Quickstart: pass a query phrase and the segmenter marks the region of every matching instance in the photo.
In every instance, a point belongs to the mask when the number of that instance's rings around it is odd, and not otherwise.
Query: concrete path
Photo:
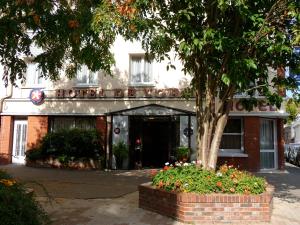
[[[25,181],[34,180],[47,186],[48,192],[54,197],[50,203],[41,190],[38,190],[38,199],[50,215],[54,225],[181,225],[183,224],[169,218],[138,208],[138,198],[137,185],[149,180],[148,171],[125,171],[121,172],[83,171],[72,171],[45,169],[39,169],[10,166],[2,166],[0,169],[5,169],[18,178]],[[275,186],[276,191],[274,201],[274,208],[271,223],[261,223],[258,225],[300,225],[300,168],[287,164],[287,171],[278,173],[259,173],[259,175],[267,178],[269,182]]]

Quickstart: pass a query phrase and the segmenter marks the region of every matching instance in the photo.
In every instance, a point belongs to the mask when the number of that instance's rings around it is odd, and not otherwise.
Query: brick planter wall
[[[152,187],[150,182],[139,186],[139,207],[148,210],[156,212],[165,216],[171,217],[181,222],[190,223],[213,222],[222,222],[226,223],[233,222],[269,222],[270,220],[272,209],[272,201],[274,188],[270,186],[267,189],[265,193],[258,195],[223,194],[211,194],[203,195],[191,193],[185,193],[169,192]]]

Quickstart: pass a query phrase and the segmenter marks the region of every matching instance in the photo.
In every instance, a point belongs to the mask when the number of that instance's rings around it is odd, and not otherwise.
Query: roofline
[[[183,113],[183,115],[195,115],[195,112],[187,111],[189,110],[184,110],[180,109],[167,106],[159,105],[160,104],[151,103],[153,104],[149,104],[141,106],[131,108],[127,109],[120,110],[116,111],[112,111],[112,112],[105,113],[105,115],[122,115],[123,112],[127,112],[143,108],[151,106],[155,107],[154,106],[163,108],[177,111]]]

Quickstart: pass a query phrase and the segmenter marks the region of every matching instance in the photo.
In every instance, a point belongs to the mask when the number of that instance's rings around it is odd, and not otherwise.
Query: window
[[[96,129],[96,118],[94,117],[76,117],[68,116],[70,117],[64,116],[57,116],[55,117],[51,117],[50,120],[50,131],[55,131],[63,129],[73,129],[75,128],[85,130],[89,130]]]
[[[149,61],[145,59],[145,56],[141,55],[132,55],[130,58],[130,84],[133,85],[152,85],[153,83],[152,72],[152,68],[153,64],[152,61]]]
[[[82,65],[80,70],[77,73],[77,84],[80,85],[97,85],[97,74],[94,72],[90,71],[86,65]]]
[[[41,69],[39,68],[37,63],[28,63],[27,65],[27,69],[26,74],[27,84],[32,85],[42,85],[45,83],[45,79],[46,78],[42,77]]]
[[[232,151],[234,152],[239,151],[237,152],[243,151],[243,128],[242,119],[240,118],[230,118],[227,123],[223,134],[220,146],[221,151]]]

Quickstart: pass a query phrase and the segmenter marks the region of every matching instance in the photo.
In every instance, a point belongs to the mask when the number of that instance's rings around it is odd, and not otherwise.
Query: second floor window
[[[90,71],[86,65],[82,65],[80,70],[78,70],[77,75],[77,84],[80,85],[97,85],[97,74],[94,72]]]
[[[38,68],[38,64],[34,63],[29,63],[27,66],[26,78],[27,82],[25,82],[29,85],[43,85],[45,81],[45,78],[42,77],[41,69]]]
[[[132,55],[130,58],[130,85],[152,85],[153,83],[152,67],[153,65],[152,61],[147,60],[143,55]]]

